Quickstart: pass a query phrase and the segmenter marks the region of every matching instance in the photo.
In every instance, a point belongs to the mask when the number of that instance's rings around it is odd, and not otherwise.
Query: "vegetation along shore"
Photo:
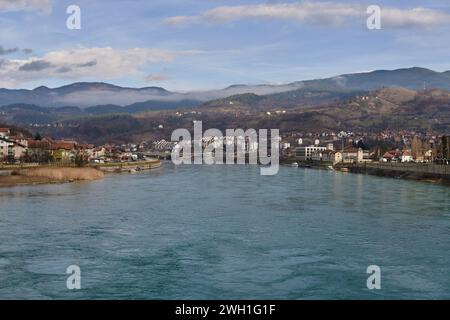
[[[26,169],[18,170],[14,170],[6,174],[0,175],[0,187],[5,187],[25,185],[42,184],[63,183],[79,181],[92,181],[101,179],[105,176],[103,172],[94,168],[77,168],[63,167],[59,168],[41,167]]]
[[[63,167],[45,165],[39,166],[16,165],[4,166],[0,172],[0,187],[7,187],[25,185],[43,184],[66,183],[80,181],[93,181],[103,179],[105,173],[135,172],[140,171],[154,169],[161,166],[160,160],[146,160],[148,161],[114,163],[110,163],[98,165],[92,165],[84,167],[73,167],[69,166]]]

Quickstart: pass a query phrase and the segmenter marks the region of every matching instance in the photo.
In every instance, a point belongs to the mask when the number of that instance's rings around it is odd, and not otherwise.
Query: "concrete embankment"
[[[0,176],[0,187],[11,186],[35,184],[40,184],[63,183],[78,181],[92,181],[101,179],[105,176],[103,172],[94,168],[69,168],[63,167],[61,168],[37,168],[17,170],[13,170],[10,175],[6,175]]]
[[[342,168],[347,168],[349,172],[356,173],[360,173],[388,177],[408,179],[413,180],[425,181],[450,184],[450,166],[448,165],[427,164],[411,163],[364,163],[360,164],[345,164]],[[341,168],[338,165],[337,169]]]

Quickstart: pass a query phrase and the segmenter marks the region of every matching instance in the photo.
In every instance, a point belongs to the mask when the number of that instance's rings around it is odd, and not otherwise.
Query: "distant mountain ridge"
[[[87,108],[93,106],[104,105],[127,106],[139,103],[148,103],[153,104],[156,110],[161,104],[161,109],[188,106],[192,106],[193,103],[199,105],[207,101],[222,98],[233,95],[247,93],[253,93],[262,95],[290,91],[300,88],[302,84],[292,84],[273,86],[274,85],[240,86],[231,86],[225,89],[182,93],[169,91],[163,88],[157,87],[133,88],[121,87],[105,83],[92,83],[82,82],[68,85],[53,89],[43,86],[38,87],[32,90],[20,89],[0,89],[0,106],[22,103],[23,104],[31,104],[48,107],[77,106],[81,108]]]
[[[400,88],[385,88],[324,105],[289,109],[286,113],[275,110],[269,114],[260,109],[248,106],[264,102],[265,98],[251,94],[235,96],[225,100],[233,100],[233,105],[227,105],[231,108],[221,108],[216,105],[203,105],[200,112],[184,112],[178,113],[165,111],[144,113],[136,115],[120,113],[62,119],[50,125],[33,126],[29,129],[44,135],[60,138],[70,138],[97,144],[110,143],[121,143],[151,140],[168,139],[175,128],[192,128],[193,121],[202,120],[205,128],[217,128],[221,130],[228,128],[258,129],[269,128],[278,128],[281,133],[313,133],[349,131],[369,133],[379,133],[384,130],[400,131],[405,130],[421,133],[433,133],[438,135],[450,132],[450,92],[438,89],[422,91]],[[25,116],[17,113],[16,121]],[[51,113],[46,116],[65,116]],[[64,108],[57,112],[67,111]],[[86,111],[78,109],[82,113]]]
[[[417,67],[392,70],[377,70],[372,72],[347,74],[329,78],[294,82],[283,85],[233,85],[223,89],[182,93],[178,92],[172,92],[160,87],[128,88],[101,82],[80,82],[67,85],[57,88],[50,88],[43,86],[38,87],[32,90],[20,89],[0,89],[0,106],[15,104],[32,104],[44,107],[56,107],[73,106],[84,108],[95,106],[102,106],[102,113],[109,104],[116,109],[121,107],[134,105],[137,110],[156,110],[195,106],[215,100],[243,94],[254,94],[260,96],[270,96],[277,95],[281,97],[286,95],[292,98],[307,97],[311,93],[321,92],[325,94],[331,92],[373,91],[386,87],[401,87],[415,90],[432,89],[439,89],[450,90],[450,71],[440,72]]]

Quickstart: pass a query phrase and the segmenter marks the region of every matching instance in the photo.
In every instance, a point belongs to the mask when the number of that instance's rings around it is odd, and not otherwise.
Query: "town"
[[[310,134],[283,134],[280,138],[281,159],[285,161],[297,161],[309,163],[325,163],[331,165],[342,163],[369,163],[373,162],[392,163],[429,163],[449,165],[450,155],[450,137],[445,135],[440,136],[434,135],[427,136],[421,135],[403,135],[394,139],[388,132],[377,135],[378,140],[371,136],[342,131],[338,133],[323,133],[319,135]],[[21,132],[14,133],[10,128],[0,128],[0,159],[3,164],[38,163],[75,164],[80,165],[91,163],[101,164],[111,162],[128,162],[145,160],[148,156],[163,159],[170,159],[171,152],[178,143],[162,139],[137,143],[119,144],[108,144],[97,146],[90,144],[80,143],[72,139],[59,140],[46,137],[41,137],[38,133],[34,138],[27,137]],[[234,144],[236,137],[227,137],[202,137],[202,145],[204,149],[213,144],[215,148]],[[246,152],[257,149],[257,142],[250,143],[247,138]],[[397,140],[397,148],[386,147],[394,145]],[[366,145],[366,140],[371,141],[370,146]],[[386,141],[392,142],[387,145]]]
[[[143,145],[134,145],[134,144],[118,146],[109,144],[96,147],[92,144],[86,144],[80,143],[74,140],[57,140],[46,137],[42,137],[38,134],[33,138],[27,138],[21,133],[13,134],[9,128],[0,128],[0,159],[2,163],[14,164],[27,163],[37,163],[41,164],[48,163],[57,163],[62,165],[75,164],[80,165],[91,163],[101,164],[111,162],[129,162],[145,160],[144,154],[137,151],[145,149]]]

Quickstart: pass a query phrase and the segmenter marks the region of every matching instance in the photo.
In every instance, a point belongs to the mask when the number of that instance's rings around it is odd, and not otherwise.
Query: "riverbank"
[[[302,168],[306,168],[326,170],[334,170],[347,173],[365,174],[382,177],[410,180],[440,184],[450,185],[450,165],[444,165],[424,163],[388,163],[374,162],[352,163],[339,163],[333,164],[332,162],[322,161],[300,161],[298,160],[294,161],[290,160],[289,162],[285,161],[284,164],[289,165],[296,164],[294,165]]]
[[[351,164],[337,165],[336,170],[345,170],[351,173],[367,174],[371,175],[401,179],[405,179],[433,183],[450,185],[450,166],[446,165],[411,163],[364,163],[360,164]]]
[[[112,173],[135,172],[148,170],[155,169],[161,167],[161,161],[158,159],[151,159],[151,160],[132,162],[125,162],[97,164],[91,164],[91,166],[102,171],[106,173]]]
[[[0,187],[8,187],[25,185],[46,184],[55,184],[82,181],[92,181],[101,179],[105,176],[103,172],[94,168],[36,168],[17,170],[12,171],[10,175],[0,175]]]
[[[412,180],[440,184],[450,185],[450,165],[443,165],[423,163],[380,163],[376,162],[354,163],[341,163],[333,164],[332,162],[320,161],[297,161],[299,160],[284,164],[292,165],[292,163],[296,163],[296,166],[303,168],[308,168],[326,170],[335,170],[341,172],[348,173],[365,174],[383,177]]]
[[[3,166],[0,172],[0,187],[6,187],[41,184],[55,184],[79,181],[92,181],[102,179],[105,174],[114,173],[130,173],[147,170],[155,169],[161,167],[161,161],[156,159],[137,162],[103,163],[104,164],[91,164],[87,167],[64,166],[28,164],[24,165],[15,165]]]

